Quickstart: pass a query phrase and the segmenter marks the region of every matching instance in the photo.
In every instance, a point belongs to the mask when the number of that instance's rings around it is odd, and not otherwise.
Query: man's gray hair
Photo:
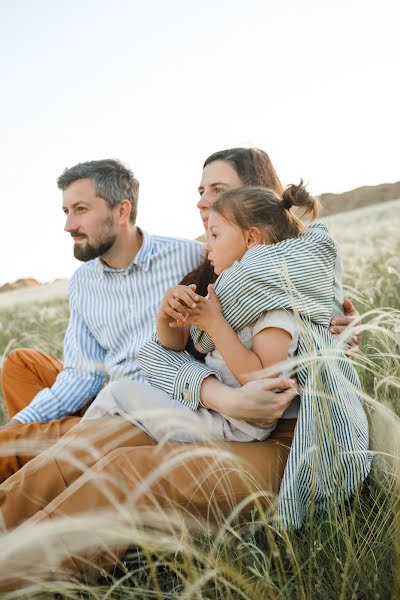
[[[103,160],[89,161],[78,164],[70,168],[66,168],[62,174],[57,180],[57,184],[60,189],[64,190],[77,180],[89,178],[94,182],[96,190],[96,195],[104,199],[110,207],[114,207],[121,201],[125,199],[130,201],[132,208],[130,216],[130,221],[134,223],[136,221],[139,184],[132,171],[126,167],[119,161],[115,159],[105,159]]]

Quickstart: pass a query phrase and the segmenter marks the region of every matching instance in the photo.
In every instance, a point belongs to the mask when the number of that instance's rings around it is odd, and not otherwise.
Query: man
[[[58,438],[79,420],[76,415],[86,403],[95,397],[103,385],[107,375],[111,379],[126,378],[144,382],[137,360],[137,352],[150,337],[154,329],[155,315],[165,291],[198,265],[204,255],[201,244],[194,241],[151,236],[137,227],[136,222],[139,184],[133,173],[117,160],[99,160],[82,163],[64,171],[58,180],[58,187],[63,191],[63,209],[66,216],[65,230],[74,238],[74,256],[85,263],[73,275],[69,283],[70,317],[64,343],[64,366],[56,359],[41,352],[24,349],[11,352],[5,361],[2,371],[2,386],[10,420],[5,427],[24,424],[36,424],[18,432],[18,436],[32,434],[32,427],[39,434],[45,433],[48,437]],[[9,463],[6,471],[8,475],[19,466],[14,463],[13,469]],[[0,460],[12,460],[3,456]]]

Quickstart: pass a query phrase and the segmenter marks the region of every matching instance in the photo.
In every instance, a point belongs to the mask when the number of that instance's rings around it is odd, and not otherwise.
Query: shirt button
[[[182,392],[182,398],[184,402],[191,402],[192,400],[192,394],[190,390],[186,389]]]

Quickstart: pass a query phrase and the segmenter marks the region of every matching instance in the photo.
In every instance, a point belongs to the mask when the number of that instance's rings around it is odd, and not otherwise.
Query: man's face
[[[109,206],[104,199],[96,196],[96,189],[92,179],[86,178],[74,182],[63,191],[63,210],[67,217],[64,230],[71,234],[74,240],[74,257],[85,262],[103,255],[113,246],[117,236],[113,213]]]

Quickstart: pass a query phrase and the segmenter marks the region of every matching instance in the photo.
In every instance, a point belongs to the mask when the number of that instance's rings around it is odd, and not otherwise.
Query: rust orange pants
[[[9,419],[13,418],[17,413],[28,405],[38,392],[47,387],[51,387],[63,366],[59,360],[45,353],[29,349],[19,349],[10,353],[5,360],[1,373],[1,383]],[[80,420],[78,416],[71,416],[44,423],[34,423],[12,427],[0,430],[0,483],[19,469],[34,456],[43,450],[45,446],[55,442]],[[36,447],[35,440],[38,442]]]
[[[66,570],[78,577],[84,575],[95,578],[100,568],[107,568],[123,553],[138,522],[143,523],[150,515],[164,521],[164,526],[170,526],[177,514],[186,516],[192,520],[200,517],[217,523],[238,506],[242,513],[255,504],[251,494],[261,494],[261,503],[269,503],[271,493],[278,492],[293,436],[295,420],[281,420],[269,439],[262,442],[240,443],[155,444],[148,435],[122,419],[116,418],[77,422],[77,417],[62,423],[54,426],[50,447],[8,478],[0,487],[0,516],[4,529],[11,530],[8,547],[12,549],[0,565],[0,591],[11,589],[37,577],[46,578]],[[39,355],[44,371],[56,372],[50,356]],[[3,374],[6,378],[5,394],[8,403],[7,385],[16,380],[10,363]],[[32,435],[35,445],[42,438],[40,431],[47,433],[38,426]],[[25,350],[24,362],[31,364],[37,356]],[[36,366],[27,370],[43,379],[43,371]],[[31,425],[11,428],[29,435]],[[43,525],[46,537],[35,535],[41,529],[33,525]],[[18,545],[18,537],[22,534],[26,543]],[[55,444],[57,433],[65,435]],[[17,397],[13,405],[17,411]],[[29,400],[29,391],[24,397]],[[165,518],[169,513],[171,520]]]

